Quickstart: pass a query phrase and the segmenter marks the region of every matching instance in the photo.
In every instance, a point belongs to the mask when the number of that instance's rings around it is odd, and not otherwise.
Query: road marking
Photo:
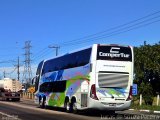
[[[11,115],[1,112],[0,113],[2,115],[1,120],[8,120],[12,119],[13,120],[21,120],[20,117],[19,119],[17,115]]]
[[[154,113],[160,113],[160,111],[154,111]]]
[[[150,110],[138,110],[141,112],[150,112]]]

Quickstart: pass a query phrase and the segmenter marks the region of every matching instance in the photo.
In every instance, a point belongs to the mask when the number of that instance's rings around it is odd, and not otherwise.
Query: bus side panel
[[[46,83],[44,82],[66,81],[66,87],[64,92],[51,92],[38,93],[40,94],[38,95],[43,94],[45,95],[47,99],[46,100],[48,106],[53,106],[62,107],[64,106],[65,98],[67,95],[70,99],[74,96],[76,99],[78,104],[77,105],[78,108],[80,108],[84,106],[85,102],[82,102],[80,97],[88,95],[88,88],[90,77],[89,75],[90,71],[90,64],[87,64],[87,65],[75,68],[69,69],[64,70],[63,73],[61,70],[61,76],[57,73],[59,73],[59,71],[47,73],[46,74],[42,76],[40,83],[41,84]],[[61,80],[57,79],[60,78],[61,78]],[[83,103],[83,105],[80,104]],[[61,87],[60,85],[59,87]]]

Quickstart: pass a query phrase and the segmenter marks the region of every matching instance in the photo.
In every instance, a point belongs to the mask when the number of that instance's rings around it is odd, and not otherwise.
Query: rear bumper
[[[123,101],[115,102],[106,102],[108,101],[102,102],[98,100],[95,100],[91,98],[89,98],[88,107],[90,109],[106,110],[119,111],[125,110],[129,109],[131,104],[131,100],[129,101],[125,101],[121,102]]]
[[[20,98],[20,96],[6,96],[2,98],[12,99],[16,98]]]

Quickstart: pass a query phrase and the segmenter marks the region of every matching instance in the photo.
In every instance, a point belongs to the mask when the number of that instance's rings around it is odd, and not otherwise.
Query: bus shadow
[[[95,110],[81,110],[83,111],[78,111],[78,113],[77,114],[85,116],[89,116],[96,117],[105,116],[109,117],[113,116],[117,116],[117,114],[112,112],[107,111]]]
[[[115,118],[117,115],[117,113],[108,111],[94,110],[80,110],[75,113],[70,113],[72,114],[85,116],[100,117],[104,117],[102,116],[108,117],[109,117],[109,118],[114,116]],[[45,108],[42,109],[47,109],[56,111],[61,112],[66,112],[64,108],[56,107],[52,107],[48,106]]]

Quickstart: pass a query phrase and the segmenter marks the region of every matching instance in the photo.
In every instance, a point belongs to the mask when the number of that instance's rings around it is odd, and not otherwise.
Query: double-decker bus
[[[52,59],[45,60],[39,63],[35,79],[35,102],[42,107],[49,106],[64,107],[68,111],[74,111],[86,109],[94,109],[114,111],[124,110],[129,108],[131,104],[132,95],[133,73],[134,61],[133,52],[133,48],[130,46],[117,45],[111,44],[112,45],[102,44],[93,44],[92,46],[79,50],[56,57]]]

